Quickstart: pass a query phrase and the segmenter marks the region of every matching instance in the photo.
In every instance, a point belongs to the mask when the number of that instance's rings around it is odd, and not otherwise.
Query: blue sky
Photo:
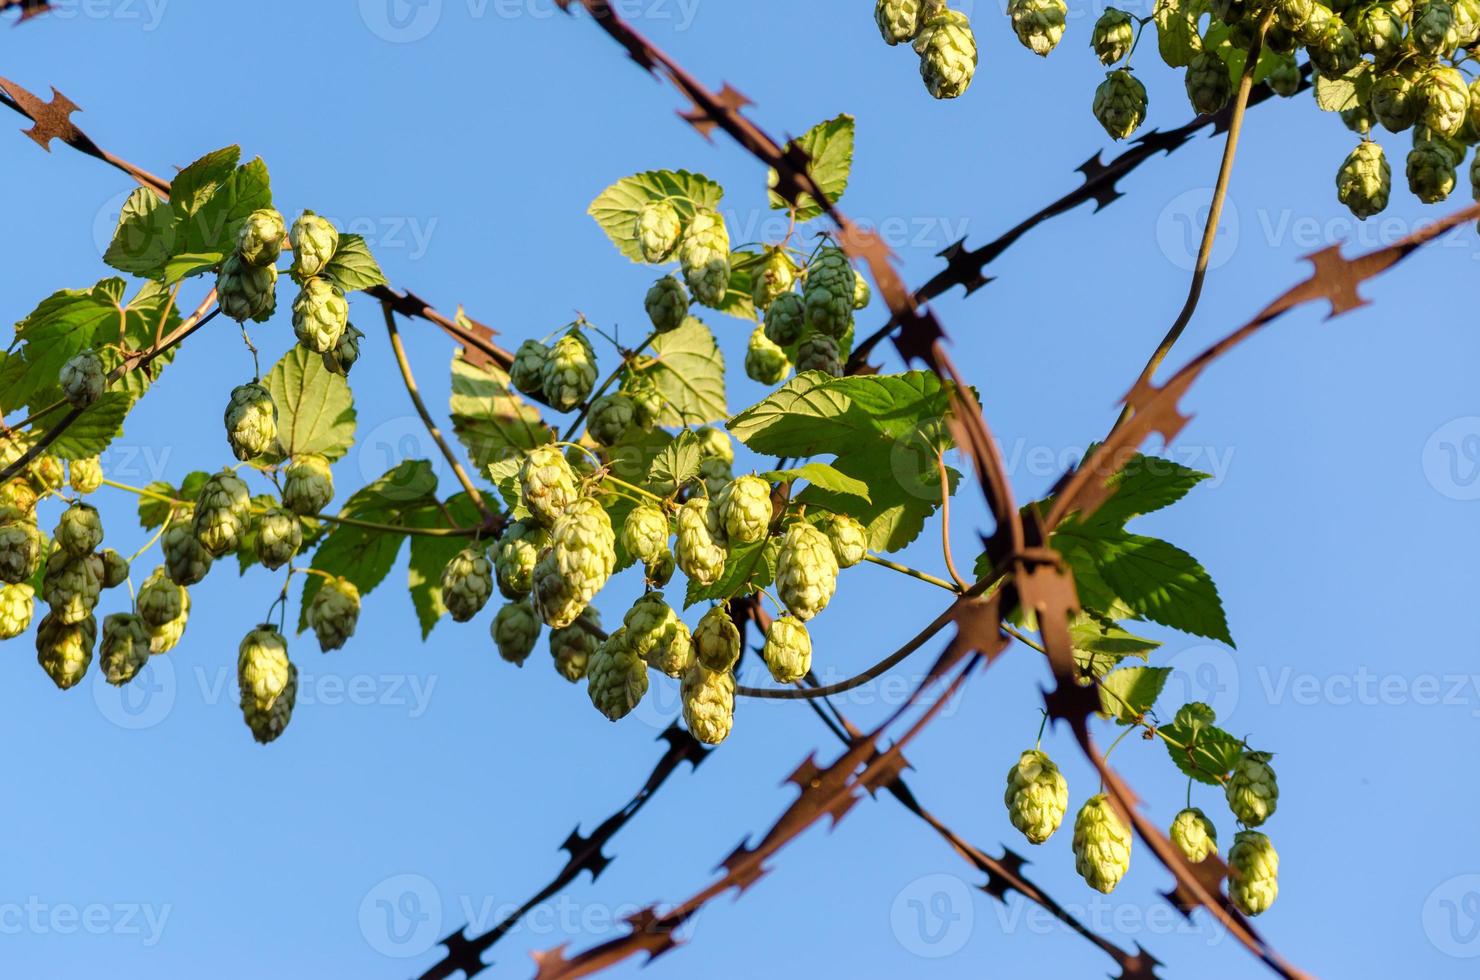
[[[472,918],[481,931],[551,877],[571,827],[589,828],[628,799],[662,751],[652,739],[677,709],[672,695],[611,726],[547,666],[543,644],[521,672],[497,660],[486,633],[492,608],[466,627],[443,623],[423,645],[397,570],[369,599],[349,647],[321,656],[309,637],[291,643],[303,677],[292,727],[267,749],[250,741],[233,700],[236,644],[272,601],[279,578],[220,569],[199,587],[184,643],[150,672],[151,697],[125,702],[94,677],[62,694],[36,667],[27,636],[0,658],[0,713],[13,748],[0,865],[0,962],[9,976],[413,976],[437,959],[430,942]],[[1374,305],[1334,322],[1302,309],[1214,367],[1183,402],[1195,418],[1169,453],[1215,476],[1175,508],[1136,525],[1192,551],[1217,578],[1238,650],[1158,630],[1175,697],[1211,699],[1229,728],[1277,751],[1282,801],[1267,829],[1282,854],[1280,899],[1258,925],[1294,962],[1327,976],[1471,976],[1480,950],[1480,856],[1474,851],[1480,682],[1474,624],[1480,343],[1465,305],[1480,249],[1465,227],[1365,289]],[[449,313],[460,303],[514,347],[583,313],[637,338],[649,273],[618,256],[584,208],[610,182],[641,169],[686,167],[724,183],[732,222],[764,218],[764,170],[721,137],[709,145],[673,115],[682,106],[584,19],[559,16],[550,0],[441,0],[410,6],[262,2],[247,17],[230,5],[72,0],[56,14],[0,34],[0,73],[42,94],[53,84],[86,110],[76,119],[101,145],[161,175],[234,141],[267,161],[282,210],[314,209],[367,236],[390,279]],[[925,97],[911,55],[879,43],[867,4],[630,0],[622,9],[705,82],[736,84],[768,130],[793,134],[844,111],[858,117],[858,148],[845,210],[884,229],[912,283],[938,270],[934,253],[963,234],[979,244],[1074,185],[1073,168],[1108,142],[1088,111],[1102,71],[1086,47],[1097,8],[1074,4],[1065,42],[1046,62],[1021,49],[995,4],[974,4],[983,65],[965,98],[943,105]],[[1116,401],[1179,309],[1221,143],[1203,138],[1125,180],[1126,197],[1098,216],[1084,207],[1031,235],[991,267],[999,280],[967,300],[956,291],[936,303],[959,364],[975,379],[1022,499],[1038,493],[1115,417]],[[653,964],[646,975],[1020,975],[1049,961],[1056,976],[1099,975],[1111,961],[1015,899],[1003,908],[974,889],[980,880],[926,828],[884,798],[860,805],[834,832],[809,831],[741,901],[719,900],[694,923],[691,946]],[[742,703],[733,737],[696,773],[682,770],[618,839],[600,882],[579,881],[495,948],[496,975],[527,975],[529,950],[597,943],[636,905],[686,898],[744,835],[763,830],[791,798],[780,779],[832,737],[800,705]],[[1402,139],[1385,137],[1399,183],[1385,215],[1357,225],[1335,199],[1332,176],[1355,138],[1304,95],[1251,113],[1205,298],[1172,362],[1191,356],[1304,275],[1299,256],[1337,241],[1380,246],[1434,215],[1401,186]],[[46,294],[108,276],[100,255],[129,181],[60,145],[49,157],[15,134],[0,141],[8,188],[2,315],[15,322]],[[1003,773],[1036,732],[1043,663],[1021,647],[980,677],[908,753],[921,801],[978,845],[1026,850],[1001,808]],[[138,484],[227,463],[219,409],[251,364],[227,322],[192,338],[105,461],[119,479]],[[1030,855],[1032,877],[1122,946],[1145,945],[1173,976],[1259,977],[1260,966],[1204,918],[1183,922],[1157,896],[1169,880],[1141,846],[1112,898],[1091,893],[1073,873],[1067,830]],[[846,676],[900,642],[942,605],[931,588],[861,566],[815,629],[818,667]],[[434,456],[401,388],[370,302],[353,307],[370,338],[354,377],[361,447],[335,468],[342,494],[406,456]],[[1162,823],[1181,806],[1185,786],[1161,751],[1132,738],[1114,756]],[[447,404],[449,343],[435,329],[413,323],[402,329],[433,410]],[[1159,66],[1150,39],[1139,57],[1154,126],[1188,118],[1180,73]],[[144,542],[126,494],[99,494],[109,544],[129,552]],[[1095,783],[1063,732],[1047,737],[1077,804]],[[898,686],[858,690],[840,704],[860,724],[883,716]],[[985,518],[969,485],[955,516],[959,553]],[[293,341],[284,316],[253,334],[271,359]],[[748,328],[715,317],[724,352],[738,364]],[[901,560],[939,570],[935,525]],[[1212,790],[1194,794],[1231,840],[1233,823]],[[733,410],[760,396],[742,377],[730,389]],[[899,669],[907,681],[929,662],[922,653]]]

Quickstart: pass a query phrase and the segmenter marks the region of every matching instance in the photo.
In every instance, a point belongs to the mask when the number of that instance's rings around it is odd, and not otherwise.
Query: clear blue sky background
[[[435,960],[434,938],[524,899],[561,866],[558,842],[624,803],[661,753],[653,738],[677,707],[671,694],[614,727],[550,669],[543,644],[522,672],[498,661],[483,616],[420,641],[400,570],[368,598],[355,641],[328,657],[299,637],[300,701],[287,736],[266,749],[251,742],[233,699],[236,644],[271,602],[279,577],[219,569],[199,588],[185,642],[150,674],[154,697],[127,707],[95,677],[61,694],[36,666],[28,635],[0,658],[0,716],[10,749],[0,854],[0,969],[11,977],[410,977]],[[1218,579],[1239,650],[1161,632],[1178,695],[1212,699],[1230,728],[1276,750],[1283,797],[1268,830],[1282,855],[1280,900],[1258,925],[1296,962],[1327,976],[1472,976],[1480,950],[1475,759],[1480,701],[1474,622],[1480,345],[1467,302],[1480,253],[1469,227],[1367,288],[1375,305],[1332,324],[1302,310],[1213,368],[1184,404],[1196,417],[1172,452],[1218,477],[1142,527],[1195,553]],[[282,210],[315,209],[368,236],[390,279],[450,313],[460,302],[514,346],[584,311],[595,322],[639,337],[648,272],[619,257],[584,210],[608,182],[649,167],[691,168],[723,182],[738,221],[764,208],[764,171],[721,137],[711,146],[675,118],[676,96],[634,68],[589,21],[556,15],[549,0],[442,0],[391,28],[383,1],[238,5],[99,0],[0,34],[0,73],[42,94],[53,84],[87,110],[77,120],[104,146],[162,175],[230,142],[267,159]],[[939,268],[933,253],[963,233],[981,243],[1075,183],[1072,168],[1108,142],[1088,112],[1101,71],[1086,46],[1095,11],[1076,3],[1066,40],[1046,63],[1020,48],[995,4],[975,4],[984,63],[967,97],[944,105],[924,96],[912,55],[879,43],[867,4],[639,0],[639,24],[708,83],[734,82],[773,133],[794,133],[845,110],[858,118],[858,151],[845,209],[908,230],[894,241],[907,279],[919,283]],[[1116,401],[1180,306],[1220,142],[1203,139],[1125,180],[1126,198],[1096,217],[1085,207],[1032,235],[994,266],[998,281],[967,301],[958,292],[937,303],[959,362],[976,378],[1022,497],[1035,494],[1114,417]],[[657,962],[646,975],[1017,976],[1049,963],[1055,976],[1100,976],[1111,961],[1013,899],[1005,909],[972,888],[980,880],[928,830],[886,799],[861,804],[835,832],[809,831],[741,901],[720,900],[697,920],[691,946]],[[596,885],[582,879],[496,948],[496,975],[527,975],[529,950],[598,942],[633,904],[686,898],[745,834],[764,829],[791,798],[780,779],[831,736],[800,706],[742,703],[733,737],[697,774],[681,771],[614,845],[615,861]],[[1299,256],[1334,241],[1388,242],[1431,214],[1401,186],[1403,138],[1387,138],[1399,184],[1387,215],[1357,227],[1334,198],[1332,177],[1354,138],[1305,96],[1252,113],[1208,290],[1174,362],[1193,354],[1305,274]],[[7,229],[0,302],[13,322],[54,289],[108,276],[99,254],[129,181],[60,145],[48,156],[14,132],[0,140]],[[1025,850],[1001,807],[1003,774],[1037,729],[1042,662],[1021,648],[979,679],[909,753],[920,798],[974,842]],[[138,483],[228,463],[220,408],[251,363],[227,322],[189,341],[107,460],[119,478]],[[1167,977],[1260,977],[1259,964],[1202,917],[1183,923],[1157,896],[1170,880],[1139,845],[1127,881],[1106,900],[1078,881],[1065,830],[1031,855],[1033,877],[1122,945],[1142,944],[1165,961]],[[817,665],[845,675],[874,660],[941,607],[940,594],[871,566],[847,572],[837,604],[816,624]],[[363,447],[335,467],[341,492],[379,474],[403,454],[434,456],[400,388],[371,303],[355,301],[370,338],[354,379]],[[1115,756],[1162,822],[1180,807],[1185,786],[1159,748],[1130,739]],[[449,343],[425,324],[404,330],[433,408],[445,407]],[[1155,126],[1188,118],[1181,78],[1146,49],[1140,58]],[[128,552],[143,542],[128,496],[100,494],[109,543]],[[1095,786],[1065,734],[1045,742],[1064,767],[1076,806]],[[881,715],[888,694],[865,688],[842,704],[861,724]],[[968,485],[956,524],[960,552],[985,515]],[[255,335],[273,359],[293,340],[282,315]],[[726,354],[741,357],[747,327],[715,317]],[[1216,792],[1195,792],[1230,841],[1234,826]],[[904,560],[940,568],[931,533]],[[610,618],[637,589],[623,579],[611,587]],[[743,377],[729,394],[736,410],[759,394]]]

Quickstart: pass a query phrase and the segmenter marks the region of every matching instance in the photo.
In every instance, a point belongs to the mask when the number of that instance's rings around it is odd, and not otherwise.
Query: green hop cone
[[[87,495],[96,491],[101,487],[104,476],[98,457],[94,456],[70,461],[68,465],[68,475],[71,488],[78,494]]]
[[[654,505],[645,503],[634,508],[624,521],[621,538],[623,549],[636,560],[647,562],[655,560],[668,550],[669,522],[662,510]]]
[[[297,553],[302,544],[302,526],[297,516],[283,508],[271,507],[258,519],[256,541],[256,556],[263,566],[272,570],[282,567]]]
[[[132,614],[115,613],[106,617],[103,622],[100,649],[100,664],[107,682],[119,687],[131,681],[143,667],[150,655],[149,634],[140,616]]]
[[[677,566],[676,559],[673,553],[665,548],[661,554],[654,558],[644,562],[645,584],[652,588],[663,588],[670,582]]]
[[[226,256],[218,273],[216,284],[220,311],[231,319],[241,322],[249,320],[264,322],[275,312],[278,272],[274,265],[253,266],[236,254]]]
[[[617,392],[603,395],[592,402],[587,421],[587,431],[596,442],[604,446],[610,446],[621,440],[636,422],[636,405],[626,394]]]
[[[648,203],[639,211],[635,222],[634,233],[645,261],[652,264],[660,263],[669,259],[677,245],[682,233],[681,219],[677,210],[669,201],[654,201]]]
[[[354,635],[361,606],[360,592],[353,583],[341,576],[331,580],[326,580],[315,594],[307,612],[307,622],[314,631],[322,652],[327,652],[342,648],[348,639]]]
[[[731,463],[721,459],[706,459],[701,461],[699,475],[704,484],[708,495],[714,498],[734,477]]]
[[[540,551],[549,544],[548,530],[531,520],[521,520],[508,524],[494,549],[494,563],[496,580],[500,593],[508,599],[515,600],[528,596],[532,588],[533,573]]]
[[[508,603],[502,606],[491,623],[490,632],[502,659],[517,666],[521,667],[532,651],[539,637],[541,624],[532,604],[527,599]]]
[[[549,636],[549,647],[557,674],[574,683],[585,677],[591,660],[602,642],[584,624],[587,619],[600,626],[599,612],[593,608],[589,608],[580,620],[565,628],[551,630]]]
[[[1129,868],[1132,843],[1131,833],[1116,812],[1105,794],[1099,794],[1086,801],[1076,817],[1072,842],[1076,870],[1093,889],[1105,894],[1112,892]]]
[[[102,561],[102,586],[107,589],[116,588],[128,580],[130,568],[128,560],[115,550],[110,548],[102,551],[99,555]]]
[[[580,615],[609,578],[615,565],[615,536],[607,513],[596,499],[584,498],[574,502],[557,520],[551,530],[551,543],[536,565],[533,581],[534,605],[544,622],[553,628],[567,627]]]
[[[296,698],[297,670],[289,659],[285,640],[272,624],[263,624],[247,634],[239,645],[238,678],[240,690],[240,704],[244,719],[257,742],[264,744],[272,742],[283,732],[290,720]]]
[[[351,323],[347,323],[345,328],[333,350],[324,352],[321,356],[325,368],[332,373],[341,376],[347,376],[360,358],[360,343],[364,336],[362,332]]]
[[[626,631],[624,626],[615,631],[597,647],[595,654],[590,657],[587,670],[588,693],[593,704],[605,717],[614,722],[624,717],[635,708],[647,691],[649,682],[647,666],[626,642]]]
[[[1065,30],[1067,7],[1063,0],[1009,0],[1007,11],[1019,41],[1035,54],[1046,57],[1058,44]]]
[[[633,400],[637,424],[644,428],[649,428],[656,424],[663,408],[664,399],[656,384],[649,375],[643,372],[629,370],[624,373],[620,390]]]
[[[766,536],[772,517],[771,487],[764,479],[751,475],[740,477],[725,485],[714,501],[718,518],[724,529],[725,536],[731,543],[748,544],[760,541]]]
[[[1311,0],[1306,7],[1306,18],[1299,28],[1292,28],[1301,42],[1307,46],[1317,44],[1322,34],[1335,17],[1331,8],[1318,0]]]
[[[543,378],[545,364],[549,356],[549,347],[537,340],[530,339],[524,341],[517,350],[510,371],[510,379],[516,389],[530,397],[543,398]]]
[[[330,222],[311,211],[305,211],[294,223],[288,236],[293,250],[291,273],[296,280],[303,281],[319,275],[332,258],[339,246],[339,234]]]
[[[102,542],[104,533],[98,511],[90,505],[83,503],[74,503],[63,512],[53,533],[54,541],[68,556],[81,557],[93,552]]]
[[[857,275],[842,250],[834,247],[824,247],[808,268],[803,290],[807,327],[816,333],[840,339],[847,331],[853,320],[853,300]]]
[[[645,295],[644,307],[655,330],[660,333],[666,333],[676,329],[684,322],[688,314],[690,300],[688,291],[677,277],[670,275],[657,280]]]
[[[709,498],[699,497],[688,500],[678,511],[676,558],[678,566],[690,580],[699,586],[711,585],[719,579],[728,556],[728,549],[722,538],[717,515]]]
[[[825,534],[810,524],[798,522],[791,525],[784,534],[777,560],[775,585],[779,599],[795,617],[805,622],[813,618],[828,605],[835,591],[839,567],[830,542]]]
[[[1354,32],[1358,41],[1359,49],[1365,54],[1372,55],[1376,64],[1383,65],[1391,63],[1402,50],[1404,39],[1404,20],[1396,15],[1388,4],[1377,3],[1363,9],[1357,14]]]
[[[806,307],[801,295],[794,292],[787,292],[775,298],[765,313],[764,329],[766,337],[778,346],[785,347],[794,344],[801,338],[805,325]]]
[[[1217,54],[1206,50],[1194,56],[1185,73],[1185,86],[1190,103],[1197,113],[1207,115],[1218,112],[1227,104],[1232,95],[1232,83],[1227,66]]]
[[[698,438],[701,457],[706,460],[713,459],[723,460],[727,463],[734,463],[734,450],[732,441],[728,434],[722,430],[711,426],[702,426],[694,430],[694,434]]]
[[[1356,217],[1363,220],[1382,211],[1388,204],[1391,187],[1391,170],[1380,144],[1364,140],[1356,146],[1341,166],[1336,178],[1338,200],[1349,208]]]
[[[44,541],[43,536],[32,520],[20,519],[0,525],[0,582],[17,584],[28,581],[40,567],[43,554]]]
[[[822,334],[811,334],[804,338],[798,346],[795,364],[797,372],[818,371],[834,377],[842,377],[844,366],[840,349],[836,340]]]
[[[196,502],[193,529],[202,546],[215,558],[236,550],[249,522],[250,496],[246,485],[232,470],[223,470],[208,478],[201,488]]]
[[[868,306],[872,298],[871,288],[862,274],[855,274],[855,286],[853,300],[853,310],[862,310]]]
[[[33,461],[29,469],[29,477],[38,493],[60,490],[65,482],[65,472],[61,460],[55,456],[47,454],[43,454]]]
[[[706,306],[716,307],[720,305],[727,290],[731,274],[729,237],[722,216],[710,209],[700,209],[692,218],[679,247],[679,256],[683,277],[695,300]]]
[[[1340,111],[1339,115],[1344,125],[1354,133],[1365,136],[1370,133],[1372,126],[1375,121],[1369,106],[1364,103]]]
[[[1418,52],[1431,58],[1436,57],[1455,47],[1457,40],[1455,28],[1455,8],[1446,0],[1429,0],[1414,11],[1412,26],[1409,36],[1413,46]]]
[[[1170,829],[1170,838],[1191,863],[1199,863],[1218,853],[1218,847],[1215,826],[1198,807],[1189,807],[1182,810],[1174,817]]]
[[[830,514],[819,521],[817,526],[827,537],[839,568],[849,568],[861,562],[868,552],[868,540],[866,528],[857,520],[848,515]]]
[[[1424,74],[1419,85],[1418,96],[1423,106],[1421,116],[1423,124],[1434,132],[1447,137],[1455,136],[1464,124],[1468,115],[1469,105],[1469,88],[1463,75],[1457,69],[1446,67],[1435,67]]]
[[[1144,86],[1129,70],[1122,68],[1107,73],[1106,79],[1096,88],[1093,104],[1093,114],[1113,140],[1122,140],[1134,133],[1144,120],[1148,105],[1148,97]]]
[[[1267,836],[1261,832],[1246,830],[1237,833],[1229,853],[1229,900],[1243,913],[1250,916],[1260,915],[1272,905],[1278,895],[1278,854]]]
[[[752,277],[752,297],[756,310],[766,311],[776,299],[792,290],[798,269],[783,247],[768,248]]]
[[[17,477],[0,485],[0,520],[29,519],[33,516],[37,500],[37,492],[24,477]]]
[[[1410,190],[1424,203],[1432,204],[1445,200],[1453,190],[1457,179],[1456,169],[1458,162],[1452,151],[1442,142],[1426,139],[1416,143],[1408,155],[1406,165],[1406,175]]]
[[[1123,59],[1130,49],[1134,41],[1134,21],[1130,14],[1117,8],[1107,7],[1095,24],[1092,32],[1091,46],[1101,63],[1108,66]]]
[[[176,646],[182,637],[187,624],[190,610],[190,598],[187,590],[181,587],[181,604],[179,616],[160,625],[150,627],[150,646],[151,654],[159,654],[168,652]]]
[[[1265,38],[1265,44],[1271,53],[1283,57],[1293,56],[1300,46],[1299,38],[1293,33],[1276,24],[1272,24]]]
[[[1395,69],[1378,75],[1373,83],[1369,101],[1375,119],[1391,132],[1401,132],[1411,127],[1417,120],[1422,107],[1422,100],[1417,87],[1418,76],[1414,71]]]
[[[20,636],[28,627],[34,615],[34,588],[27,583],[0,585],[0,640],[7,640]]]
[[[761,384],[769,386],[778,384],[785,379],[791,369],[791,364],[784,350],[767,338],[763,327],[758,327],[752,332],[748,345],[744,364],[747,377]]]
[[[1023,752],[1017,762],[1007,773],[1007,786],[1004,798],[1012,824],[1033,844],[1042,844],[1059,828],[1067,809],[1068,801],[1067,782],[1057,767],[1045,753],[1036,749]]]
[[[912,46],[920,59],[920,74],[929,94],[936,99],[954,99],[963,94],[971,84],[978,61],[978,50],[968,17],[964,13],[942,8],[923,24]]]
[[[1469,85],[1469,104],[1467,110],[1467,127],[1469,132],[1480,133],[1480,78]]]
[[[681,677],[694,658],[692,634],[689,629],[666,602],[662,592],[648,592],[639,598],[624,616],[627,642],[630,648],[652,668],[673,678]]]
[[[1314,0],[1275,0],[1274,5],[1279,25],[1289,32],[1300,32],[1311,17]]]
[[[174,524],[167,529],[161,539],[167,572],[171,580],[181,586],[193,585],[203,580],[209,571],[214,558],[201,544],[190,527],[183,524]]]
[[[257,210],[249,214],[240,229],[237,238],[236,252],[244,262],[254,267],[270,266],[278,260],[287,236],[287,229],[282,215],[276,209],[266,208]]]
[[[577,498],[579,493],[576,477],[567,460],[558,447],[542,446],[531,451],[522,462],[519,474],[522,500],[537,522],[550,527]]]
[[[243,461],[254,459],[271,448],[277,437],[277,409],[268,388],[256,382],[237,386],[232,391],[223,417],[230,446],[237,459]]]
[[[922,22],[922,6],[925,0],[877,0],[875,8],[875,21],[886,44],[893,46],[914,40],[921,30]]]
[[[762,656],[772,677],[777,683],[786,684],[793,683],[805,677],[811,669],[812,646],[809,634],[804,623],[791,615],[775,618],[766,632]]]
[[[574,328],[557,340],[551,347],[543,369],[541,385],[546,402],[557,411],[563,412],[571,410],[584,401],[594,386],[597,374],[596,354],[579,328]]]
[[[136,602],[136,609],[146,627],[152,629],[162,626],[180,617],[185,603],[185,589],[168,578],[165,567],[161,566],[155,569],[140,587]]]
[[[342,289],[325,278],[313,277],[303,281],[300,291],[293,304],[292,313],[293,328],[299,343],[309,351],[321,354],[335,349],[348,324],[348,304]]]
[[[294,456],[285,474],[282,499],[284,506],[293,513],[303,516],[311,516],[321,513],[333,498],[334,488],[332,473],[329,462],[326,457],[316,454],[303,454]]]
[[[735,698],[735,678],[729,671],[711,671],[694,662],[683,674],[680,689],[684,722],[690,733],[700,742],[713,745],[722,742],[732,730]]]
[[[37,661],[60,690],[66,690],[76,685],[85,675],[93,657],[93,647],[97,638],[97,622],[91,615],[77,622],[65,623],[58,619],[54,610],[41,620],[36,635]]]
[[[94,555],[73,557],[54,549],[47,561],[42,583],[42,598],[51,609],[51,614],[64,624],[74,624],[90,618],[102,592],[103,563],[101,557]]]
[[[1307,50],[1312,64],[1318,73],[1329,79],[1337,79],[1353,69],[1361,59],[1361,51],[1355,35],[1340,18],[1332,17],[1308,45]]]
[[[725,672],[731,670],[738,661],[741,651],[741,634],[724,605],[714,605],[702,618],[693,632],[694,653],[697,663],[710,672]]]
[[[444,605],[455,622],[465,622],[473,618],[484,606],[492,594],[493,584],[492,564],[480,547],[466,547],[452,558],[444,568],[441,579]]]
[[[94,404],[102,395],[106,382],[104,365],[98,354],[89,348],[73,356],[62,365],[58,379],[64,398],[73,408],[82,409]]]
[[[1225,787],[1225,794],[1231,810],[1239,821],[1250,828],[1260,826],[1277,810],[1279,792],[1275,774],[1269,763],[1273,756],[1266,752],[1245,752],[1235,765]]]

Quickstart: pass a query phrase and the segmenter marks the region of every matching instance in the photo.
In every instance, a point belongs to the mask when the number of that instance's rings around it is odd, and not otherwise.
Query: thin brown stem
[[[944,462],[943,453],[937,451],[937,465],[941,485],[942,541],[943,557],[948,573],[959,591],[964,592],[969,588],[968,584],[957,571],[953,558],[950,536],[950,484],[946,467]]]

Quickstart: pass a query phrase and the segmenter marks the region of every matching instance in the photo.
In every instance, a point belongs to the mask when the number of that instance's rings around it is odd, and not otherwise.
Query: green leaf
[[[870,502],[869,485],[847,475],[830,464],[815,462],[811,462],[799,467],[762,473],[758,475],[769,482],[786,482],[800,480],[805,480],[813,485],[835,493],[858,497],[866,502]]]
[[[438,537],[418,535],[411,538],[408,583],[424,641],[446,611],[442,598],[441,575],[448,562],[469,543],[462,537]],[[446,500],[446,509],[458,527],[476,526],[482,518],[476,507],[464,492]],[[440,528],[449,527],[440,507],[430,506],[410,513],[406,521],[409,526],[421,528]]]
[[[177,213],[187,215],[199,211],[233,173],[240,157],[240,146],[232,145],[212,152],[195,161],[179,172],[171,183],[171,201]]]
[[[728,416],[724,377],[724,359],[709,328],[695,317],[689,317],[677,329],[658,336],[654,342],[653,361],[644,371],[655,384],[665,401],[657,423],[666,426],[684,426],[725,420]]]
[[[6,412],[30,403],[34,409],[42,406],[31,403],[35,395],[56,385],[59,371],[71,357],[100,340],[117,341],[122,314],[121,298],[125,284],[121,278],[104,279],[89,289],[58,291],[44,300],[25,318],[14,326],[26,369],[0,395],[0,409]]]
[[[724,600],[748,594],[760,588],[764,588],[774,583],[780,546],[780,537],[769,537],[753,543],[731,546],[721,577],[709,586],[699,586],[690,579],[686,592],[684,609],[705,600]]]
[[[1190,64],[1194,56],[1202,50],[1202,41],[1198,31],[1198,20],[1205,8],[1205,4],[1196,0],[1158,0],[1153,15],[1158,31],[1158,46],[1162,59],[1171,68],[1181,68]]]
[[[1120,527],[1132,518],[1164,508],[1182,498],[1199,483],[1211,476],[1162,457],[1144,455],[1137,453],[1125,466],[1106,481],[1105,485],[1115,491],[1085,522]]]
[[[1104,676],[1098,684],[1101,702],[1101,713],[1123,724],[1135,724],[1151,709],[1170,675],[1171,668],[1161,667],[1133,666],[1114,670]]]
[[[634,262],[644,262],[635,233],[637,217],[648,203],[666,200],[674,205],[685,225],[698,209],[716,209],[723,197],[723,187],[708,178],[681,170],[677,172],[662,170],[642,172],[619,180],[596,197],[589,206],[588,212],[622,253]]]
[[[832,203],[837,203],[847,189],[854,152],[855,120],[851,115],[844,114],[813,127],[799,139],[791,142],[806,152],[811,161],[808,169],[819,187]],[[815,199],[805,193],[800,195],[796,221],[805,222],[821,215],[824,211]],[[773,168],[768,175],[770,205],[773,209],[784,210],[791,206],[775,189],[780,177]]]
[[[697,436],[690,430],[684,430],[657,453],[648,470],[645,482],[653,492],[665,497],[673,494],[691,480],[698,476],[702,457]]]
[[[817,371],[798,375],[767,398],[729,420],[730,433],[759,454],[803,458],[825,453],[865,454],[867,448],[890,450],[896,441],[918,442],[921,429],[944,418],[950,407],[950,395],[937,376],[921,370],[902,374],[832,378]]]
[[[674,440],[674,436],[659,428],[643,429],[633,425],[617,443],[607,450],[609,473],[618,479],[640,486],[646,486],[649,473],[656,459]]]
[[[1184,723],[1179,713],[1179,721],[1159,729],[1172,761],[1183,774],[1205,784],[1219,785],[1243,752],[1243,742],[1226,731],[1211,724],[1195,728]]]
[[[81,459],[99,455],[122,433],[124,420],[135,400],[130,394],[118,391],[107,391],[81,414],[49,447],[49,452],[65,460]]]
[[[522,460],[516,456],[489,463],[485,469],[490,480],[498,491],[510,518],[514,520],[521,520],[530,516],[530,512],[524,503],[519,478]]]
[[[455,353],[451,363],[452,378],[450,408],[454,432],[467,451],[475,468],[482,472],[494,461],[513,458],[516,466],[524,452],[554,440],[555,435],[541,419],[538,410],[523,401],[511,386],[508,374],[494,364],[477,368]]]
[[[337,249],[321,274],[337,283],[345,293],[367,289],[388,283],[362,236],[354,234],[341,234]]]
[[[1076,663],[1083,676],[1100,677],[1130,656],[1145,660],[1151,651],[1160,647],[1160,643],[1130,633],[1107,617],[1087,608],[1070,623],[1069,629]]]
[[[1367,104],[1373,79],[1372,64],[1361,61],[1356,67],[1337,79],[1329,79],[1315,72],[1314,90],[1317,106],[1324,111],[1341,112]]]
[[[321,356],[295,344],[274,366],[266,381],[278,411],[278,445],[258,460],[264,463],[278,462],[290,455],[305,453],[318,453],[332,460],[342,457],[353,444],[356,425],[356,414],[347,380],[324,367]]]
[[[167,285],[172,285],[187,278],[213,270],[225,258],[225,253],[217,251],[210,252],[190,252],[172,256],[164,265],[162,272],[162,281]]]
[[[230,253],[234,250],[241,225],[253,211],[273,206],[268,169],[259,157],[232,172],[216,186],[208,198],[199,207],[181,215],[175,240],[184,242],[177,252],[201,253],[206,252]],[[177,191],[172,193],[177,213],[181,212]],[[180,185],[177,177],[175,188]]]
[[[140,186],[129,197],[121,209],[119,220],[112,239],[104,255],[104,261],[118,270],[148,278],[156,278],[162,273],[173,250],[176,216],[171,205],[150,188]]]

